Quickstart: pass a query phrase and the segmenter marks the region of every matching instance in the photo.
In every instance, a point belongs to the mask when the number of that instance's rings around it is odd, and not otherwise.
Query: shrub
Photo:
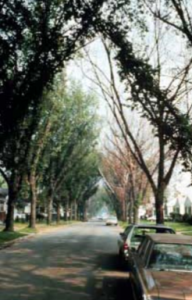
[[[181,214],[177,213],[171,213],[170,215],[173,221],[178,222],[182,222],[183,220],[183,216]]]

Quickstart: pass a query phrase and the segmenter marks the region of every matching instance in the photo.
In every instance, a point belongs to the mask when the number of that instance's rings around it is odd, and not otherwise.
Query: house
[[[14,211],[14,219],[19,219],[26,220],[26,215],[30,215],[30,209],[31,205],[29,201],[28,200],[18,199],[16,202],[15,208]]]
[[[171,214],[172,213],[174,212],[174,205],[176,204],[176,200],[175,199],[171,199],[173,200],[167,201],[165,202],[164,207],[164,216],[169,217]]]
[[[184,196],[183,197],[177,198],[175,203],[173,207],[173,212],[177,214],[184,215],[185,213],[185,200],[186,200]]]
[[[184,194],[178,193],[177,192],[177,197],[171,199],[167,201],[166,202],[164,206],[164,212],[165,216],[170,216],[171,212],[172,213],[183,215],[185,214],[185,208],[186,196]]]
[[[138,214],[139,218],[141,218],[145,216],[146,214],[146,207],[145,209],[144,205],[140,205],[138,209]]]
[[[14,215],[14,219],[18,218],[21,219],[26,219],[26,215],[28,214],[29,216],[30,212],[30,205],[29,201],[21,199],[18,199],[15,206]],[[8,193],[8,189],[0,188],[0,221],[4,222],[6,218],[7,211]]]
[[[185,214],[187,214],[191,216],[192,214],[192,202],[190,198],[188,197],[187,196],[184,204],[185,210]]]

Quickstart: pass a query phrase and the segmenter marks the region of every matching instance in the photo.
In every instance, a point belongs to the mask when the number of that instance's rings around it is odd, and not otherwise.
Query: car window
[[[142,227],[135,227],[133,233],[131,237],[131,247],[137,249],[139,249],[138,248],[140,244],[143,240],[146,234],[163,233],[174,233],[174,231],[170,228],[166,228],[150,227],[144,226]]]
[[[145,266],[146,265],[147,265],[149,258],[150,250],[151,252],[152,242],[150,240],[146,239],[147,241],[143,250],[142,257],[144,258],[142,258]]]
[[[145,248],[148,241],[146,237],[140,244],[138,248],[138,253],[141,258],[144,252],[145,252]]]
[[[153,249],[150,257],[148,267],[154,269],[173,269],[184,270],[188,270],[192,271],[192,245],[172,244],[156,244]]]
[[[174,233],[174,231],[170,228],[156,227],[152,228],[154,227],[149,228],[145,227],[137,227],[139,228],[135,228],[135,232],[138,234],[143,234],[141,235],[149,234],[164,233]]]
[[[140,228],[135,228],[132,235],[131,240],[131,247],[138,248],[140,244],[143,240],[145,238],[145,234],[148,233],[149,233],[146,229]]]
[[[175,233],[175,231],[173,229],[169,228],[157,228],[156,231],[156,233],[166,233],[170,234],[171,233]]]
[[[131,226],[129,226],[125,228],[124,234],[127,238],[128,235],[131,231],[133,227]]]

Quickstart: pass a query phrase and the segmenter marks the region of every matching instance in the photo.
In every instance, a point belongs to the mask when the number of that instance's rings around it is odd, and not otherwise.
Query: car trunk
[[[156,287],[158,292],[158,295],[159,299],[172,299],[176,300],[177,299],[192,300],[192,284],[191,286],[192,278],[192,272],[169,271],[152,271],[151,274],[155,282]]]

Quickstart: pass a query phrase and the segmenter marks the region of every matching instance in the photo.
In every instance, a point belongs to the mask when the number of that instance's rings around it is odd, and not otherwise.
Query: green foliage
[[[8,242],[12,241],[19,238],[26,236],[27,235],[19,232],[0,232],[0,245],[5,243]]]
[[[95,191],[98,178],[98,160],[97,153],[95,149],[96,145],[96,139],[98,135],[98,130],[97,126],[98,118],[95,113],[96,107],[96,99],[94,95],[85,93],[78,83],[72,82],[67,85],[62,74],[57,76],[52,90],[45,97],[49,99],[54,99],[54,105],[51,111],[52,126],[44,149],[42,155],[38,169],[41,174],[41,187],[45,194],[51,191],[55,201],[63,202],[67,199],[71,200],[78,199],[78,201],[84,201],[90,197]]]
[[[89,202],[88,212],[89,212],[91,216],[93,216],[97,215],[102,208],[106,206],[110,214],[114,213],[115,209],[114,208],[113,201],[112,203],[111,199],[107,193],[105,189],[100,187],[97,192],[91,199],[90,204]]]
[[[0,0],[0,21],[1,25],[0,40],[0,90],[1,96],[0,119],[0,139],[1,143],[6,140],[8,134],[14,136],[17,132],[20,121],[29,113],[33,110],[34,116],[45,87],[49,87],[52,83],[55,75],[63,66],[64,62],[68,61],[75,52],[77,48],[83,45],[87,37],[90,38],[94,35],[91,26],[96,15],[100,15],[104,0],[81,1],[69,0],[65,1],[55,0],[30,0],[26,1],[22,0],[12,0],[8,1]]]
[[[6,182],[2,176],[1,174],[0,176],[0,187],[3,188],[7,188],[7,186]]]

